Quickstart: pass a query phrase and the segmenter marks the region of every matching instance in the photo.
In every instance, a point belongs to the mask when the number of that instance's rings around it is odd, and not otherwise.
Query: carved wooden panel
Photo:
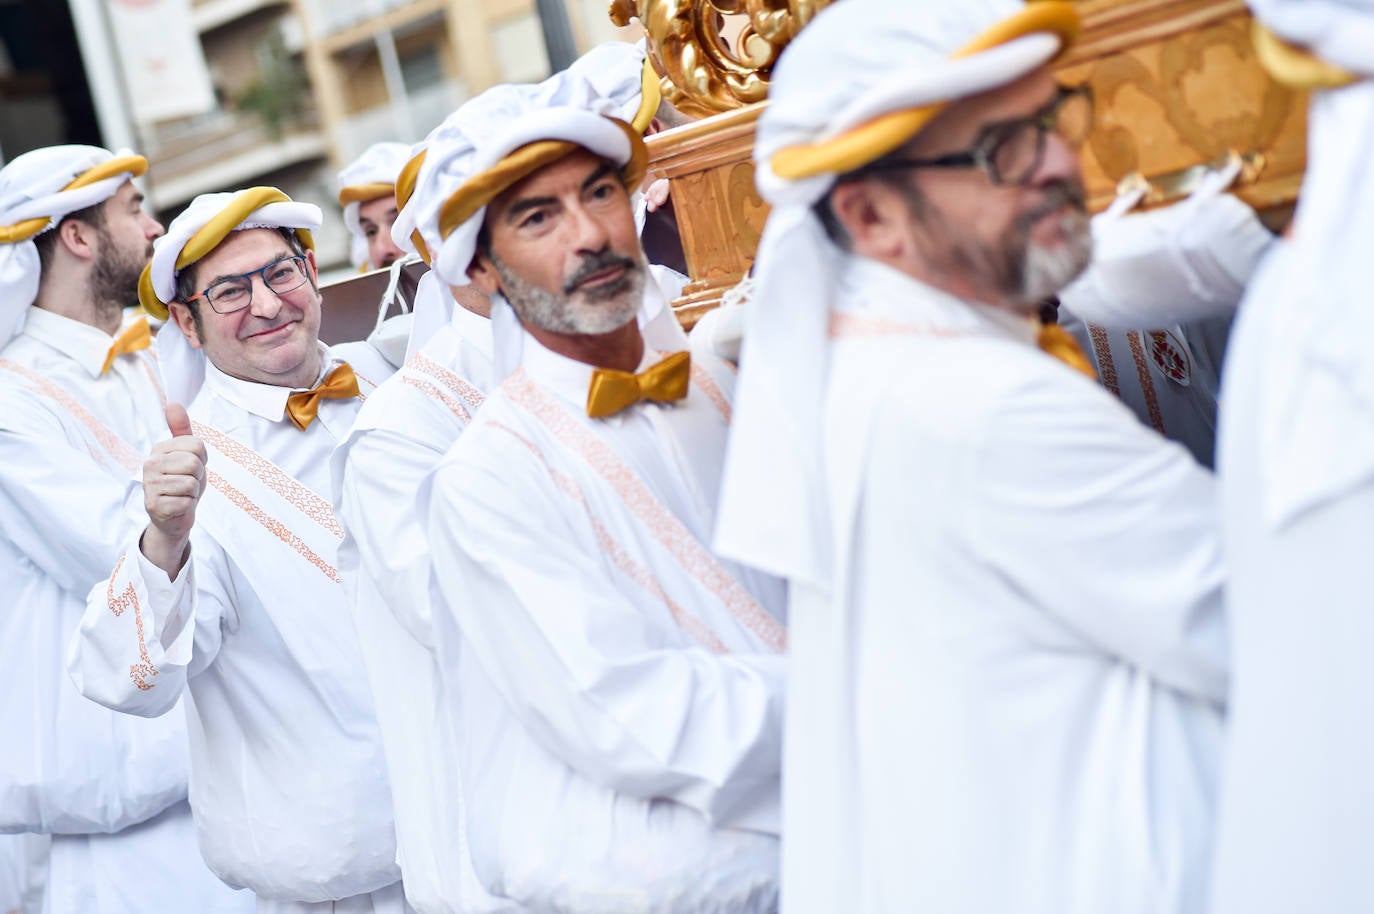
[[[1083,151],[1083,168],[1093,209],[1101,209],[1113,198],[1119,181],[1134,171],[1164,187],[1183,169],[1218,158],[1229,151],[1259,155],[1237,194],[1261,211],[1282,207],[1295,199],[1305,163],[1306,96],[1273,83],[1258,65],[1250,41],[1250,21],[1243,0],[1083,0],[1084,34],[1058,68],[1063,82],[1091,84],[1097,101],[1097,123]],[[649,138],[650,170],[669,178],[692,281],[674,305],[688,326],[748,272],[768,210],[754,188],[751,156],[754,124],[763,107],[759,104],[713,117]]]

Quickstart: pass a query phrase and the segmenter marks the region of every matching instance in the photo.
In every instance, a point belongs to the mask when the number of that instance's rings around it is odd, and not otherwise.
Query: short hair
[[[106,200],[67,214],[53,226],[33,238],[38,253],[40,264],[40,276],[46,273],[50,266],[61,226],[70,220],[82,221],[96,230],[102,232],[106,229]]]
[[[899,148],[867,164],[839,176],[831,187],[812,207],[828,238],[845,252],[852,251],[853,239],[835,214],[830,200],[833,189],[843,183],[867,179],[877,180],[902,194],[915,217],[920,218],[928,211],[925,197],[915,183],[907,178],[909,171],[884,167],[889,160],[901,160],[903,148]]]

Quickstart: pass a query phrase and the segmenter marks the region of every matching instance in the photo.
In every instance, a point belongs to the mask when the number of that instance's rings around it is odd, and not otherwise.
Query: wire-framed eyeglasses
[[[187,303],[205,299],[217,314],[230,314],[242,310],[251,304],[253,291],[253,277],[260,276],[267,289],[280,296],[298,289],[308,281],[305,255],[295,255],[271,263],[259,269],[221,279],[212,284],[199,294],[188,299]]]
[[[1022,118],[989,124],[983,128],[972,146],[965,150],[926,159],[884,159],[860,169],[857,176],[877,171],[923,168],[982,168],[995,185],[1024,185],[1037,172],[1043,160],[1047,134],[1054,131],[1076,150],[1086,140],[1093,126],[1094,109],[1091,88],[1083,85],[1075,87],[1060,87],[1054,99],[1039,111]]]

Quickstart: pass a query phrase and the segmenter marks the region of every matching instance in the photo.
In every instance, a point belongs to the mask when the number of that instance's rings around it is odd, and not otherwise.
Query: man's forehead
[[[1041,68],[1012,83],[952,103],[941,112],[914,139],[920,145],[952,136],[970,137],[982,127],[995,122],[1027,116],[1041,109],[1054,98],[1057,85],[1048,69]]]
[[[500,212],[521,201],[545,196],[572,188],[577,188],[600,169],[613,163],[592,151],[579,147],[565,156],[540,168],[505,190],[492,201],[490,208]]]
[[[278,230],[271,228],[251,228],[237,230],[231,233],[196,264],[202,276],[219,275],[230,275],[255,269],[293,253],[285,239]]]

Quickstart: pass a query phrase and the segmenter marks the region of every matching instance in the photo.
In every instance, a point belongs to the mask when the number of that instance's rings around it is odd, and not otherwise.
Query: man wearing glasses
[[[191,694],[191,801],[205,860],[227,883],[254,888],[261,912],[406,912],[395,855],[391,805],[380,735],[335,559],[341,531],[330,506],[329,454],[349,429],[363,400],[385,378],[387,366],[366,344],[327,348],[317,340],[321,304],[310,230],[321,222],[319,207],[294,202],[275,188],[252,188],[238,193],[199,196],[168,228],[140,282],[140,297],[147,310],[171,320],[158,339],[169,397],[190,407],[169,406],[172,440],[155,446],[142,471],[149,525],[92,593],[69,659],[72,676],[86,696],[118,710],[145,716],[165,714],[184,690]]]
[[[716,541],[721,552],[790,578],[791,666],[785,755],[783,897],[787,914],[843,910],[1045,914],[1197,912],[1203,909],[1227,668],[1214,482],[1183,449],[1160,438],[1083,372],[1083,355],[1037,321],[1038,306],[1086,268],[1091,250],[1076,145],[1091,127],[1087,93],[1057,86],[1048,67],[1078,31],[1073,3],[910,4],[907,0],[847,0],[827,7],[782,54],[755,141],[759,188],[773,207],[761,242]]]

